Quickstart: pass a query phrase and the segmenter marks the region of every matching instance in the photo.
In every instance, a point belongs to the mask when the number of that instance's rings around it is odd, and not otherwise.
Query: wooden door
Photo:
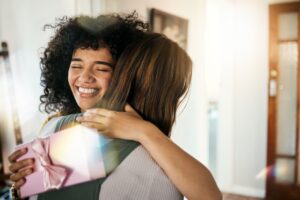
[[[300,200],[300,152],[299,131],[300,117],[299,113],[300,101],[300,92],[299,88],[300,84],[299,50],[300,38],[300,2],[270,5],[270,27],[269,70],[269,96],[268,131],[268,154],[267,160],[268,170],[266,196],[268,200]]]

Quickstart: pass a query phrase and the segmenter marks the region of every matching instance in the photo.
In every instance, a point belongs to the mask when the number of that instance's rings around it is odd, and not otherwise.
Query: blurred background
[[[300,168],[299,149],[300,99],[299,88],[300,82],[299,61],[300,1],[276,0],[50,0],[0,0],[0,42],[7,42],[8,48],[3,44],[0,53],[0,132],[1,136],[0,149],[0,180],[5,181],[8,173],[8,156],[18,141],[26,142],[37,136],[40,127],[47,115],[39,111],[39,97],[42,92],[40,81],[39,57],[53,32],[43,30],[43,25],[55,23],[55,19],[63,16],[86,15],[96,16],[105,13],[128,13],[136,10],[141,18],[152,23],[154,31],[163,32],[185,48],[193,60],[193,77],[191,90],[187,100],[179,113],[172,135],[172,140],[208,167],[212,172],[219,186],[224,193],[224,199],[280,199],[289,200],[300,199]]]

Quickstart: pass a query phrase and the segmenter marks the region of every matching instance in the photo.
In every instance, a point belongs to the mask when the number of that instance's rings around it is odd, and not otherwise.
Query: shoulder
[[[43,123],[41,128],[43,128],[47,123],[53,119],[58,117],[62,115],[58,112],[53,114],[52,114],[47,117],[47,118]]]
[[[51,115],[44,121],[42,125],[39,133],[39,137],[46,137],[50,135],[55,131],[56,125],[60,118],[61,120],[62,116],[61,117],[60,113],[56,113],[56,114]]]
[[[102,185],[100,195],[100,199],[110,199],[112,194],[116,197],[111,199],[118,199],[117,197],[123,196],[127,196],[131,199],[144,199],[148,200],[153,199],[173,199],[171,200],[184,199],[180,193],[175,186],[169,179],[163,171],[144,148],[141,144],[114,170]]]

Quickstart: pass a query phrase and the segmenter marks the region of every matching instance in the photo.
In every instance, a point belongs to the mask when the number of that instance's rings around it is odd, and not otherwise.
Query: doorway
[[[268,171],[266,191],[266,199],[271,200],[300,200],[300,145],[299,141],[300,107],[300,69],[299,65],[300,25],[300,2],[292,2],[294,3],[275,4],[270,6],[269,14],[270,26],[269,70],[269,94],[268,103],[269,107],[268,116],[268,150],[267,161]]]

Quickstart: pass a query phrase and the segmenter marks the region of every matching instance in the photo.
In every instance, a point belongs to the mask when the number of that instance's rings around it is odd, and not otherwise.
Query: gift
[[[27,147],[28,150],[26,154],[19,158],[19,160],[27,158],[34,158],[35,160],[34,172],[26,177],[26,182],[20,189],[20,194],[21,198],[30,196],[51,190],[69,186],[80,183],[89,181],[106,176],[105,168],[101,149],[107,141],[104,137],[99,135],[95,130],[79,125],[64,130],[51,135],[51,136],[44,138],[39,138],[25,144],[18,145],[16,149]]]

